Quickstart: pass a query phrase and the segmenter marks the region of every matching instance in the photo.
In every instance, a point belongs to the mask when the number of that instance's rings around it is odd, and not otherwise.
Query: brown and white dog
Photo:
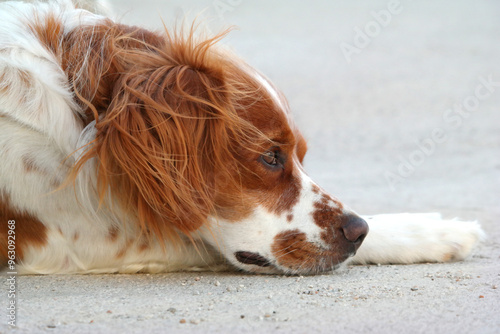
[[[222,36],[199,40],[192,33],[154,32],[117,23],[108,18],[77,8],[69,0],[40,3],[0,2],[0,265],[4,267],[15,260],[20,273],[84,273],[141,272],[233,268],[262,273],[316,273],[333,270],[347,260],[357,263],[406,263],[463,259],[483,233],[477,223],[441,220],[436,214],[403,214],[360,217],[313,182],[304,171],[302,164],[307,147],[304,139],[291,119],[286,99],[265,77],[216,43]]]

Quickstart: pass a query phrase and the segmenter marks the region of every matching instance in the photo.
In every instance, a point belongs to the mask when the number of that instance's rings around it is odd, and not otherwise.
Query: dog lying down
[[[192,33],[184,34],[165,30],[159,33],[117,23],[110,19],[73,6],[70,1],[42,2],[0,2],[0,219],[0,264],[26,274],[73,273],[119,273],[236,269],[258,273],[316,274],[333,270],[343,263],[410,263],[460,260],[468,255],[483,233],[478,223],[441,219],[440,214],[396,214],[361,217],[312,181],[301,166],[308,146],[292,119],[285,97],[264,76],[216,43],[225,34],[201,40]]]

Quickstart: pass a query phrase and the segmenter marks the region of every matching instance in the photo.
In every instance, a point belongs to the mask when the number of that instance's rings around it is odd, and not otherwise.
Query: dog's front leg
[[[477,222],[468,222],[456,220],[443,220],[440,214],[434,213],[404,214],[386,214],[362,217],[368,222],[370,230],[366,238],[357,253],[349,262],[353,264],[404,264],[428,262],[442,262],[462,260],[468,255],[480,239],[484,238],[484,233]]]

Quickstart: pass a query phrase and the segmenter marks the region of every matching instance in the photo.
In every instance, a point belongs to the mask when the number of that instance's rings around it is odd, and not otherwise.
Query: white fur
[[[167,244],[164,252],[158,244],[152,243],[148,249],[140,251],[141,240],[137,238],[136,224],[125,217],[98,207],[95,192],[95,176],[92,162],[88,163],[79,176],[74,190],[70,187],[55,191],[65,178],[76,157],[67,159],[72,152],[90,142],[95,136],[94,122],[84,128],[79,120],[80,111],[68,86],[67,80],[57,58],[47,50],[27,28],[27,23],[35,17],[35,5],[17,2],[0,3],[0,134],[0,190],[9,195],[11,205],[38,218],[48,229],[48,243],[45,247],[26,249],[23,261],[17,268],[20,273],[95,273],[190,270],[203,268],[218,269],[225,263],[218,251],[234,266],[250,271],[261,272],[278,272],[287,268],[271,267],[260,267],[239,263],[232,254],[237,251],[256,252],[274,262],[271,246],[275,235],[287,230],[298,229],[306,234],[309,241],[321,247],[326,247],[320,237],[320,229],[312,220],[313,203],[321,196],[312,191],[313,181],[303,172],[299,163],[295,161],[302,187],[298,204],[293,207],[293,221],[287,222],[286,213],[279,216],[259,207],[243,221],[232,223],[211,218],[206,227],[193,235],[197,245],[184,241],[179,249]],[[483,233],[477,223],[441,220],[438,216],[404,215],[377,215],[369,218],[370,232],[359,252],[351,261],[358,263],[410,263],[426,261],[439,261],[464,258]],[[65,31],[98,22],[102,17],[83,10],[73,8],[70,1],[35,4],[38,18],[55,11],[65,24]],[[259,80],[279,106],[286,108],[279,95],[265,78],[258,75]],[[126,226],[125,230],[113,241],[109,241],[109,230],[118,226]],[[27,173],[24,164],[27,158],[34,164],[35,170]],[[30,80],[28,86],[22,76]]]
[[[467,222],[456,220],[445,220],[437,213],[412,214],[408,213],[400,214],[386,214],[362,217],[369,223],[370,231],[356,255],[349,261],[356,264],[377,263],[384,264],[390,263],[397,264],[403,264],[425,262],[444,262],[452,260],[463,260],[471,251],[478,241],[484,238],[484,233],[477,222]]]

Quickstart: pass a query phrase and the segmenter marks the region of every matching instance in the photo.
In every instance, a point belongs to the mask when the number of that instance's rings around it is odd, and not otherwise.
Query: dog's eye
[[[276,168],[280,167],[281,169],[283,166],[283,160],[280,155],[279,151],[275,150],[271,150],[261,155],[261,160],[267,167]]]
[[[278,164],[278,160],[277,153],[272,151],[271,151],[264,153],[262,156],[263,161],[269,165],[274,166]]]

